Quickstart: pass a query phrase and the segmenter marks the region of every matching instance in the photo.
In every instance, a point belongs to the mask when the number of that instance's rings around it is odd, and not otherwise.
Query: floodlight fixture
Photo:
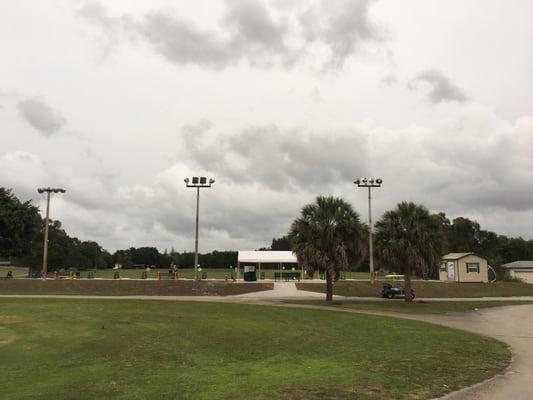
[[[355,184],[359,187],[380,187],[384,181],[380,178],[368,178],[364,177],[355,180],[354,183]]]
[[[201,187],[199,188],[210,187],[214,182],[215,184],[215,180],[211,178],[204,177],[192,176],[194,177],[184,179],[184,183],[185,182],[187,187]]]

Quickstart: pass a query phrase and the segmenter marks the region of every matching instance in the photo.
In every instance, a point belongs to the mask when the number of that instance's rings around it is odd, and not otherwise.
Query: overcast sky
[[[109,250],[144,245],[180,250],[193,250],[195,194],[182,183],[186,176],[203,175],[217,179],[213,188],[201,192],[200,249],[253,249],[270,244],[272,237],[284,234],[302,207],[318,195],[343,195],[367,221],[366,192],[353,186],[354,177],[375,176],[385,180],[382,188],[374,191],[374,218],[403,200],[419,202],[450,217],[463,216],[478,220],[483,228],[533,239],[533,8],[530,0],[436,0],[432,1],[286,0],[105,1],[20,0],[0,2],[0,186],[12,187],[18,197],[45,205],[36,188],[40,186],[64,186],[68,193],[52,198],[51,218],[62,220],[67,231],[83,240],[96,240]]]

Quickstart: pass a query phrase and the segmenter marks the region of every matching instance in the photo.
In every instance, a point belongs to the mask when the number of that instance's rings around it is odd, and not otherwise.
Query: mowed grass
[[[9,267],[1,266],[0,269],[0,278],[5,278],[8,272],[11,271],[14,277],[20,277],[20,278],[29,276],[28,275],[28,268],[22,267]]]
[[[453,283],[443,282],[413,281],[413,287],[417,297],[430,298],[450,298],[457,297],[459,298],[486,297],[533,296],[533,284],[509,282],[479,283]],[[339,281],[334,283],[334,294],[345,296],[374,297],[380,296],[383,281],[372,284],[368,282],[353,282]],[[299,290],[304,290],[325,293],[326,289],[325,284],[319,283],[307,283],[304,282],[296,284]],[[403,285],[403,282],[397,283],[393,285]]]
[[[114,300],[0,299],[0,377],[0,397],[13,400],[74,399],[229,399],[233,400],[248,399],[311,399],[420,399],[431,398],[490,377],[508,365],[511,353],[502,342],[460,331],[413,321],[366,315],[357,315],[334,312],[236,304]]]
[[[532,304],[532,302],[522,301],[426,301],[415,301],[411,303],[407,303],[402,299],[395,300],[375,301],[354,301],[350,300],[342,301],[335,301],[329,304],[321,300],[295,300],[287,301],[287,303],[334,307],[366,311],[376,311],[393,312],[415,314],[438,314],[464,312],[468,312],[486,308],[515,305]]]

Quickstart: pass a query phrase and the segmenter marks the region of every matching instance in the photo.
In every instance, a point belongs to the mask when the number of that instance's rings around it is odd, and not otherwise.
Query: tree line
[[[126,268],[137,267],[168,267],[173,263],[180,267],[189,268],[194,266],[194,253],[185,251],[181,253],[174,250],[161,252],[155,247],[142,247],[117,250],[112,254],[95,241],[83,241],[75,237],[71,237],[62,227],[61,221],[49,220],[49,231],[48,262],[50,271],[63,268],[94,269],[111,268],[118,264]],[[0,187],[0,261],[6,260],[18,265],[39,269],[42,264],[44,232],[44,221],[41,217],[38,208],[29,201],[22,202],[8,189]],[[237,264],[237,251],[213,251],[205,254],[199,254],[199,264],[213,268],[225,268]]]
[[[69,235],[63,228],[60,221],[49,220],[49,260],[50,270],[73,267],[86,269],[111,268],[117,264],[127,268],[144,266],[167,267],[172,263],[185,268],[194,267],[194,253],[184,251],[180,253],[172,249],[162,253],[155,247],[144,247],[123,249],[110,253],[95,241],[84,241]],[[436,251],[441,255],[450,252],[473,252],[488,259],[490,265],[497,267],[503,263],[519,260],[533,259],[533,240],[506,236],[482,229],[476,221],[461,217],[451,220],[443,213],[428,214],[437,231]],[[8,189],[0,188],[0,260],[11,260],[14,264],[37,268],[41,267],[43,248],[44,222],[37,207],[28,201],[22,202]],[[199,256],[199,262],[201,266],[213,268],[226,268],[237,264],[237,251],[213,251]],[[288,234],[277,238],[273,238],[270,246],[258,250],[294,250],[295,239]],[[347,265],[348,269],[368,270],[368,253],[362,250],[358,260]],[[368,234],[366,225],[361,222],[361,241],[367,244]],[[379,262],[381,240],[376,236],[376,256]],[[380,225],[379,221],[376,225],[376,232]]]
[[[439,230],[439,248],[442,255],[449,253],[472,252],[488,260],[489,265],[497,268],[503,264],[519,260],[533,260],[533,240],[527,240],[521,237],[510,237],[498,234],[492,231],[481,229],[480,224],[473,220],[463,217],[458,217],[450,220],[444,212],[431,214]],[[278,238],[273,238],[270,248],[263,247],[259,250],[293,250],[287,234]],[[359,269],[365,271],[369,270],[368,254],[365,254],[359,265]]]

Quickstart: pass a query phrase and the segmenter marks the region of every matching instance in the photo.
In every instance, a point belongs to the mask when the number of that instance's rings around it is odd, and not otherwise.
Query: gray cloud
[[[300,23],[307,40],[311,42],[322,42],[329,45],[333,64],[342,65],[347,57],[355,53],[363,43],[382,41],[383,35],[378,27],[370,18],[368,13],[372,0],[335,0],[327,2],[313,2],[299,17]]]
[[[468,100],[468,98],[461,89],[452,83],[441,71],[434,69],[426,70],[417,75],[413,81],[409,85],[410,88],[416,90],[417,88],[417,83],[421,82],[429,85],[428,100],[433,103],[445,102],[449,101],[464,102]]]
[[[347,57],[356,53],[363,44],[382,41],[383,36],[377,26],[370,18],[368,12],[372,0],[336,0],[326,5],[318,0],[308,1],[305,7],[282,6],[278,3],[267,3],[262,0],[234,0],[226,2],[226,9],[216,29],[208,29],[182,17],[178,17],[168,10],[154,10],[139,18],[126,15],[119,18],[110,16],[101,4],[92,2],[85,5],[77,14],[101,29],[103,33],[109,35],[111,42],[115,42],[117,37],[116,29],[119,27],[140,36],[169,61],[181,65],[199,65],[210,68],[219,69],[244,61],[256,66],[269,66],[279,62],[283,65],[291,65],[308,55],[308,46],[312,44],[326,48],[330,58],[329,63],[335,66],[341,66]]]
[[[273,53],[285,53],[287,49],[284,43],[284,37],[287,31],[287,27],[284,23],[276,22],[263,1],[252,2],[248,0],[231,0],[227,2],[228,8],[224,23],[233,33],[233,42],[243,48],[251,50],[253,53],[254,48]]]
[[[227,1],[227,11],[220,25],[221,32],[211,31],[198,26],[189,21],[175,17],[167,11],[156,11],[146,14],[141,22],[133,22],[128,25],[148,41],[159,52],[170,61],[179,64],[193,64],[216,68],[223,68],[236,63],[244,59],[253,65],[270,65],[276,56],[287,62],[288,50],[284,44],[286,29],[284,24],[275,22],[263,1],[254,2],[244,0]]]
[[[196,64],[216,68],[222,68],[235,61],[239,52],[237,48],[232,48],[229,42],[222,39],[214,32],[200,29],[190,22],[176,18],[163,11],[156,11],[146,15],[143,23],[133,23],[137,32],[150,42],[154,48],[170,61],[179,64]]]
[[[101,46],[104,56],[108,56],[111,52],[118,42],[119,30],[121,26],[122,22],[121,18],[117,18],[110,15],[105,7],[100,3],[93,1],[88,1],[82,5],[82,6],[77,12],[77,16],[85,20],[99,29],[102,33],[97,40]]]
[[[316,133],[309,133],[302,130],[281,129],[275,125],[252,126],[232,136],[216,135],[203,136],[203,132],[213,127],[202,122],[197,126],[185,126],[182,131],[188,154],[201,168],[219,173],[236,183],[245,184],[257,183],[275,190],[295,189],[312,191],[333,185],[340,181],[352,179],[353,171],[366,172],[368,136],[362,133],[352,130]]]
[[[46,102],[42,97],[35,97],[20,101],[17,105],[17,108],[22,116],[31,126],[45,135],[50,136],[57,132],[66,125],[67,121],[61,114],[60,112],[49,105]]]

